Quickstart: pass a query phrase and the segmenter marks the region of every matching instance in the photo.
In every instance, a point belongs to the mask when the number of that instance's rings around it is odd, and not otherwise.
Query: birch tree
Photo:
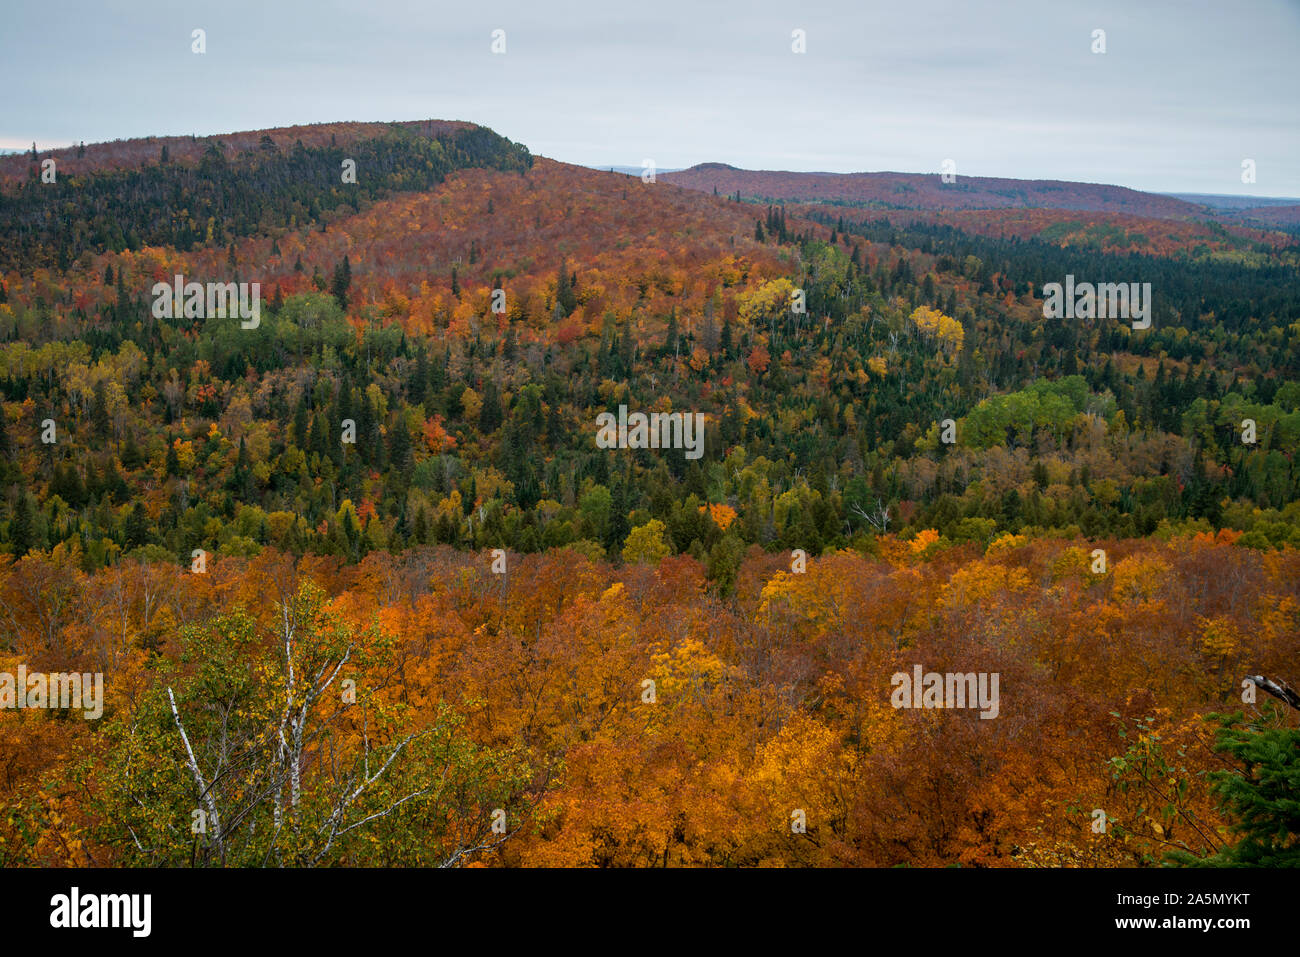
[[[457,865],[500,846],[518,830],[527,769],[514,754],[483,749],[467,738],[460,714],[444,704],[416,709],[407,703],[393,676],[393,641],[375,626],[357,627],[328,608],[323,592],[309,582],[277,604],[274,631],[269,631],[240,609],[184,631],[182,667],[162,676],[140,709],[110,723],[106,785],[99,796],[110,843],[116,844],[131,863],[158,866],[308,866],[343,864]]]

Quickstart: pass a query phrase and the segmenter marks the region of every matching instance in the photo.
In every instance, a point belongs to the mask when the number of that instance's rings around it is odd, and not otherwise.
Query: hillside
[[[969,235],[1025,240],[1034,239],[1065,248],[1096,249],[1119,253],[1128,252],[1160,256],[1181,255],[1195,258],[1252,256],[1258,258],[1296,244],[1298,238],[1274,228],[1262,228],[1245,217],[1234,223],[1225,216],[1220,221],[1155,219],[1110,212],[1084,212],[1045,208],[1012,208],[981,210],[878,210],[860,207],[846,208],[833,204],[793,203],[786,208],[793,214],[825,223],[864,224],[883,221],[898,224],[926,224],[954,229]]]
[[[1300,204],[1247,208],[1228,214],[1224,218],[1254,226],[1279,229],[1295,235],[1300,228]]]
[[[248,160],[255,158],[266,136],[278,144],[289,146],[301,142],[308,149],[331,147],[348,148],[383,137],[407,133],[427,139],[452,136],[485,129],[471,122],[431,120],[383,123],[377,122],[338,122],[263,129],[200,137],[190,136],[154,136],[88,144],[40,152],[40,159],[54,158],[62,174],[77,176],[113,171],[136,170],[158,163],[163,147],[167,148],[170,158],[180,164],[197,165],[209,147],[216,146]],[[16,151],[0,156],[0,182],[8,187],[26,180],[34,174],[31,152]]]
[[[357,210],[362,202],[401,192],[430,189],[454,170],[470,167],[525,170],[532,161],[527,151],[486,129],[468,124],[432,122],[400,124],[330,124],[198,139],[133,140],[65,151],[36,159],[10,157],[0,163],[0,269],[57,264],[62,269],[84,254],[166,245],[182,250],[225,243],[242,236],[316,222],[346,204]],[[52,183],[41,176],[48,161],[54,161]]]
[[[83,721],[66,709],[0,712],[0,865],[9,866],[802,866],[1141,866],[1173,849],[1200,858],[1224,851],[1236,815],[1208,788],[1206,774],[1238,760],[1213,751],[1205,716],[1236,708],[1243,673],[1282,673],[1300,650],[1300,254],[1277,234],[1205,223],[1178,200],[1078,184],[972,183],[961,208],[887,208],[873,199],[795,201],[808,185],[939,203],[938,178],[824,179],[699,167],[655,181],[551,161],[483,126],[429,123],[333,124],[177,141],[89,145],[60,159],[57,183],[39,183],[40,157],[10,157],[0,203],[0,653],[7,665],[105,674],[103,715]],[[1004,691],[983,713],[894,705],[890,682],[918,667],[1000,676]],[[1148,284],[1147,316],[1048,318],[1042,294],[1066,278]],[[205,283],[257,289],[255,318],[210,308]],[[637,443],[629,412],[681,424]],[[230,831],[189,829],[199,803],[219,810]],[[1089,828],[1095,807],[1114,816],[1116,841]],[[1130,209],[1024,207],[1050,198]],[[281,737],[290,700],[303,738]],[[1176,797],[1155,804],[1151,771]],[[211,771],[211,786],[196,784],[190,761]]]
[[[736,511],[735,543],[848,542],[870,526],[853,508],[878,499],[891,529],[971,535],[968,517],[1014,532],[1028,519],[977,482],[991,450],[1050,426],[1064,484],[1081,492],[1038,513],[1033,526],[1145,534],[1163,519],[1222,517],[1224,493],[1282,507],[1298,479],[1269,449],[1290,443],[1295,409],[1285,383],[1300,359],[1278,347],[1294,332],[1296,256],[1260,243],[1244,251],[1192,224],[1104,214],[1101,228],[1040,210],[887,213],[935,219],[882,221],[874,211],[809,205],[778,209],[536,158],[484,128],[441,123],[308,129],[316,154],[272,130],[242,135],[254,152],[195,146],[197,160],[157,165],[151,144],[132,146],[141,168],[89,169],[60,187],[93,197],[81,217],[51,216],[58,203],[28,183],[11,194],[44,225],[0,232],[0,256],[26,263],[0,286],[0,380],[13,455],[7,499],[27,547],[58,542],[77,529],[90,564],[144,543],[185,554],[216,510],[249,519],[201,533],[211,548],[236,547],[272,513],[297,515],[296,546],[352,554],[413,540],[475,545],[493,539],[528,550],[581,539],[615,552],[638,521],[665,520],[677,549],[705,554],[722,536],[685,520],[705,500]],[[697,409],[712,423],[704,462],[633,457],[621,473],[590,451],[595,414],[638,403]],[[1068,272],[1122,275],[1138,270],[1162,291],[1146,333],[1105,322],[1063,329],[1043,323],[1037,291]],[[154,315],[149,291],[175,277],[259,282],[265,304],[257,329],[214,318]],[[932,443],[937,420],[983,415],[1013,394],[1035,403],[1065,388],[1070,407],[963,450],[971,459],[957,468]],[[1088,509],[1084,464],[1136,489],[1151,481],[1131,458],[1131,428],[1155,429],[1179,484],[1148,504],[1135,496]],[[735,473],[715,470],[739,449],[762,459],[770,488],[808,488],[807,514],[771,515]],[[205,162],[215,211],[206,228],[149,184],[196,175]],[[1276,431],[1258,453],[1232,444],[1226,411],[1247,402]],[[1111,433],[1104,467],[1070,446],[1065,423],[1101,413]],[[114,250],[95,231],[105,211],[158,241]],[[581,518],[583,489],[614,484],[619,500],[607,524]],[[333,181],[339,139],[363,158],[354,192]],[[324,440],[351,416],[369,437],[352,450]],[[65,425],[57,451],[42,444],[38,424],[50,414]],[[1166,256],[1179,243],[1203,250],[1193,263]],[[313,175],[281,177],[287,155]],[[207,495],[177,497],[180,475]],[[804,292],[805,312],[788,308],[794,289]]]
[[[810,172],[750,171],[716,163],[704,163],[679,172],[663,174],[663,180],[686,188],[753,199],[759,201],[814,202],[881,209],[964,210],[1020,208],[1047,208],[1080,211],[1111,212],[1156,219],[1187,219],[1207,216],[1208,207],[1171,197],[1107,185],[1041,180],[1022,180],[958,175],[953,183],[943,183],[939,174],[872,172],[841,174]]]

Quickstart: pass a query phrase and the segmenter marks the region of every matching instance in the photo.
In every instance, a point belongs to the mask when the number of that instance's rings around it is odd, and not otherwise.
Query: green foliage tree
[[[1215,748],[1240,762],[1241,768],[1210,772],[1213,787],[1236,840],[1209,856],[1199,858],[1184,852],[1171,853],[1170,862],[1187,866],[1236,867],[1300,867],[1300,730],[1283,725],[1278,707],[1269,701],[1260,718],[1246,722],[1242,713],[1214,716],[1220,720]]]
[[[671,548],[665,538],[666,525],[658,519],[652,519],[643,525],[633,528],[627,537],[622,553],[624,562],[630,563],[657,564],[659,560],[672,554]]]

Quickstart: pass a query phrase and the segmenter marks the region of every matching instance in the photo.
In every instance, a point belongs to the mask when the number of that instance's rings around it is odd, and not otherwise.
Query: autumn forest
[[[218,136],[133,139],[0,156],[0,673],[102,675],[102,713],[92,719],[68,702],[7,704],[24,689],[0,686],[0,865],[15,866],[1019,867],[1296,866],[1300,630],[1300,233],[1278,213],[1270,223],[1115,187],[1037,187],[1010,200],[1013,181],[984,180],[947,205],[941,178],[829,180],[825,174],[752,173],[717,164],[644,177],[559,163],[470,122],[329,123]],[[1044,287],[1067,277],[1151,285],[1149,325],[1092,311],[1065,320],[1045,316]],[[699,456],[670,443],[598,442],[599,418],[630,412],[700,419]],[[184,293],[189,282],[257,289],[255,316]]]

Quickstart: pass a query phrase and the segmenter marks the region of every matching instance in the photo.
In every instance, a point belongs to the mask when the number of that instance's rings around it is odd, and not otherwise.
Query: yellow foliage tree
[[[627,538],[622,552],[624,561],[630,564],[657,564],[659,560],[670,555],[672,551],[664,538],[666,527],[664,523],[657,519],[652,519],[645,524],[631,530]]]
[[[964,340],[964,330],[960,322],[938,311],[925,306],[919,306],[911,314],[911,321],[920,332],[928,337],[937,339],[944,350],[952,352],[960,350]]]

